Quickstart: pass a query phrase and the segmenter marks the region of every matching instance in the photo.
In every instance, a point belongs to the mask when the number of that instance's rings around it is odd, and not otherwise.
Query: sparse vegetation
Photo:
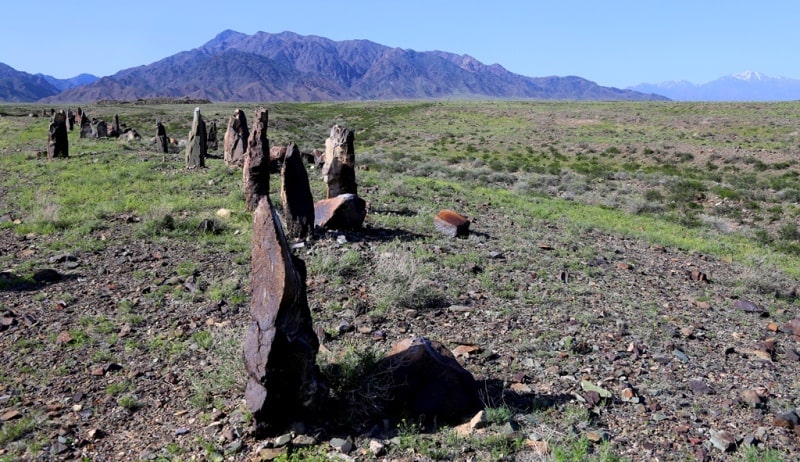
[[[798,364],[786,356],[797,348],[780,326],[796,316],[800,255],[800,165],[797,161],[797,103],[744,104],[468,101],[269,104],[272,143],[297,142],[304,151],[320,147],[333,122],[355,128],[359,191],[370,203],[365,230],[317,233],[294,253],[307,263],[310,307],[323,344],[318,360],[333,397],[342,404],[335,431],[358,439],[356,457],[367,456],[367,430],[374,430],[388,446],[380,458],[507,460],[533,458],[532,442],[546,442],[550,452],[539,460],[607,461],[650,458],[692,458],[698,444],[725,460],[794,460],[799,454],[791,434],[771,425],[774,414],[796,408]],[[46,121],[23,116],[33,109],[9,104],[0,120],[0,314],[14,323],[0,327],[4,366],[0,380],[0,410],[19,409],[23,415],[0,425],[0,461],[52,458],[59,424],[66,458],[86,452],[94,458],[244,460],[262,443],[246,432],[249,414],[241,405],[245,384],[240,342],[248,325],[251,217],[244,209],[240,171],[211,158],[205,170],[186,172],[179,153],[159,154],[146,142],[81,139],[70,133],[72,158],[50,162],[36,157],[46,141]],[[476,375],[486,399],[489,429],[466,437],[435,423],[362,422],[362,410],[380,398],[381,378],[369,374],[392,342],[413,335],[432,335],[450,347],[471,347],[457,359]],[[108,119],[115,113],[145,134],[158,113],[174,136],[188,132],[192,114],[183,106],[89,107],[88,113]],[[714,450],[706,435],[719,424],[747,433],[764,426],[770,433],[759,449],[739,447],[730,456]],[[447,207],[470,217],[473,233],[466,239],[448,239],[432,231],[431,216]],[[322,435],[317,445],[277,456],[277,460],[326,460],[331,429],[311,429]],[[721,404],[745,389],[769,388],[763,409]],[[584,379],[603,385],[613,396],[591,406],[578,385]],[[222,128],[234,105],[212,104],[203,111]],[[718,390],[713,396],[686,391],[686,382],[700,377]],[[768,337],[777,340],[768,362],[749,353]],[[733,308],[743,298],[765,308],[768,319]],[[33,279],[37,269],[55,268],[63,278],[47,283]],[[323,195],[318,169],[308,168],[315,199]],[[638,404],[618,399],[628,382],[641,400]],[[656,429],[672,442],[667,450],[650,434],[638,428]],[[101,427],[107,434],[88,443],[86,430]],[[69,416],[79,419],[76,427],[60,425]],[[44,409],[51,414],[46,421],[30,413]],[[271,182],[273,203],[278,204],[277,181]],[[203,220],[212,220],[214,232],[201,230]],[[596,428],[602,442],[586,438]],[[688,433],[677,433],[678,424],[689,425]],[[49,259],[68,253],[74,260]]]

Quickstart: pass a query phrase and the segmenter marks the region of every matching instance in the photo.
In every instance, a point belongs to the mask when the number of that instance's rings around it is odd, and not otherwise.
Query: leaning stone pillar
[[[308,177],[299,148],[292,142],[286,148],[286,152],[281,170],[281,199],[283,204],[284,216],[287,228],[287,233],[290,238],[305,238],[313,228],[315,220],[315,213],[314,204]]]

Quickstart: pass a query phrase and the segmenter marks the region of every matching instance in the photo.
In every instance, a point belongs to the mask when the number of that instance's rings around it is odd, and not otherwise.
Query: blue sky
[[[304,35],[317,35],[335,40],[366,39],[388,46],[424,51],[439,50],[470,55],[487,64],[499,63],[512,72],[530,76],[577,75],[607,86],[623,87],[679,79],[701,84],[725,75],[751,70],[769,75],[800,79],[800,3],[795,0],[778,1],[656,0],[606,0],[602,1],[552,0],[479,1],[419,0],[392,1],[304,0],[223,2],[185,1],[81,2],[41,0],[34,2],[6,2],[0,9],[4,24],[0,31],[0,61],[18,70],[67,78],[83,72],[104,76],[131,67],[152,63],[178,52],[196,48],[227,28],[248,34],[260,31],[275,33],[287,30]]]

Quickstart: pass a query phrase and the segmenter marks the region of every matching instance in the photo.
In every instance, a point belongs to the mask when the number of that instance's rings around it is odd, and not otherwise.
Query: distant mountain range
[[[702,84],[696,84],[686,81],[673,81],[656,84],[645,83],[630,87],[627,89],[647,93],[656,93],[677,101],[781,101],[800,100],[800,80],[780,77],[771,77],[754,71],[746,71],[741,73],[727,76]]]
[[[0,63],[0,101],[9,102],[31,102],[58,94],[64,90],[96,81],[98,77],[88,74],[84,74],[68,79],[58,79],[51,76],[40,74],[35,75],[16,70],[6,64]]]
[[[192,98],[216,101],[314,101],[469,98],[596,100],[665,100],[661,96],[602,86],[580,77],[528,77],[510,72],[498,64],[486,65],[469,56],[437,51],[425,52],[389,47],[366,40],[335,41],[317,36],[303,36],[290,32],[274,34],[259,32],[252,35],[226,30],[199,48],[178,53],[151,64],[123,70],[113,75],[60,90],[44,77],[22,73],[28,81],[41,83],[40,87],[31,88],[23,94],[0,91],[0,100],[90,103],[100,100],[133,100],[143,98]],[[23,81],[18,75],[14,81]]]

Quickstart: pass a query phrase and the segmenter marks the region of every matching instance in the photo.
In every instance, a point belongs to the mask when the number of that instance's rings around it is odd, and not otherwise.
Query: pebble
[[[353,443],[349,439],[337,438],[332,438],[329,443],[331,447],[338,451],[342,453],[347,454],[353,449]]]
[[[736,447],[736,439],[730,432],[726,431],[720,431],[710,430],[709,434],[712,445],[721,451],[726,452]]]

